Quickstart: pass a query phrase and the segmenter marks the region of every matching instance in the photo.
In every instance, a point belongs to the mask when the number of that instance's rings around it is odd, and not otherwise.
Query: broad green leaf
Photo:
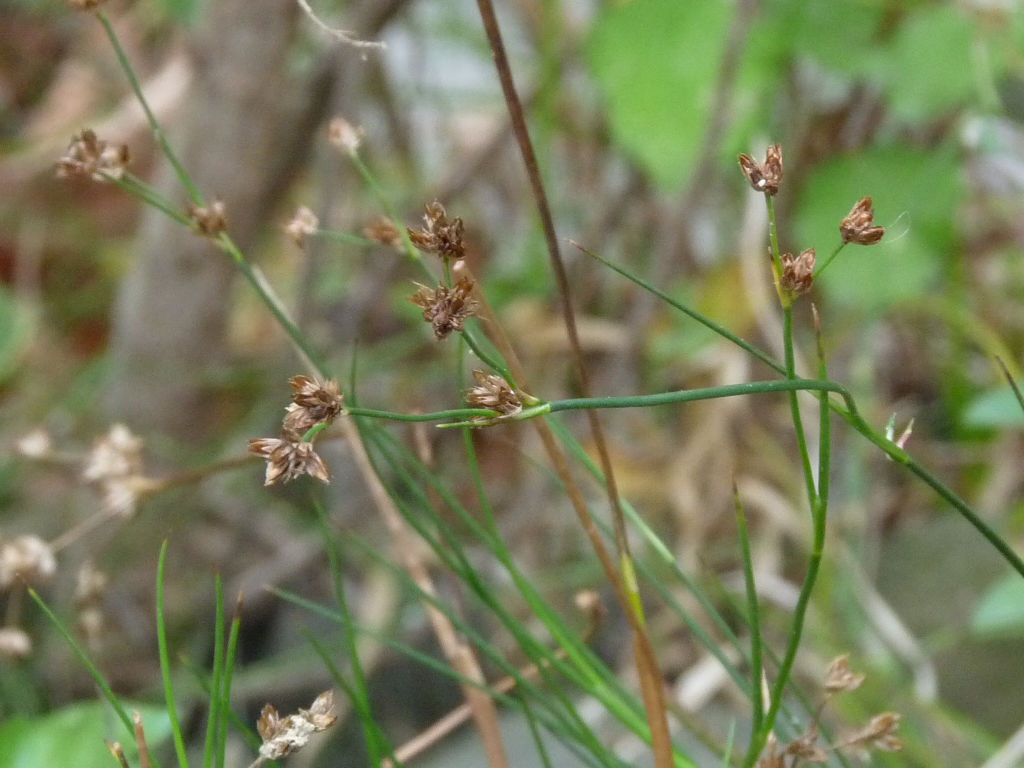
[[[1024,413],[1013,391],[1008,386],[982,393],[976,396],[968,405],[963,416],[964,426],[976,428],[1000,428],[1024,426]]]
[[[868,70],[870,61],[877,55],[879,34],[885,11],[884,4],[874,0],[845,0],[841,2],[821,2],[817,0],[769,0],[760,15],[761,23],[753,30],[751,44],[757,44],[759,40],[785,44],[787,50],[794,58],[811,58],[824,68],[840,74],[860,74]]]
[[[31,341],[36,324],[36,317],[32,309],[19,300],[8,291],[0,287],[0,384],[18,370],[21,359]]]
[[[105,702],[86,702],[71,705],[43,716],[28,718],[19,716],[6,719],[0,726],[0,768],[38,768],[42,766],[73,766],[77,768],[111,768],[116,762],[105,745],[104,739],[121,742],[130,765],[137,764],[134,740]],[[128,710],[135,709],[142,715],[148,744],[151,750],[169,737],[170,731],[165,708],[161,706],[128,705]]]
[[[972,57],[973,19],[951,3],[939,3],[919,9],[899,26],[889,56],[879,62],[884,68],[882,75],[891,108],[900,116],[911,121],[929,119],[970,101],[974,97],[977,77],[976,62]]]
[[[868,246],[847,245],[817,283],[834,301],[876,312],[924,295],[938,284],[941,273],[948,267],[954,248],[954,215],[963,191],[953,148],[941,147],[927,152],[896,145],[840,156],[822,165],[811,175],[803,189],[794,220],[796,241],[781,246],[794,252],[814,246],[820,259],[826,258],[840,242],[839,223],[861,197],[872,196],[876,223],[888,228],[880,245]]]
[[[978,603],[972,616],[970,627],[974,633],[986,635],[1024,635],[1024,580],[1017,573],[1008,576],[992,585]]]
[[[613,138],[661,187],[676,189],[687,179],[703,142],[710,105],[723,51],[732,4],[721,0],[682,2],[675,0],[635,0],[605,7],[596,21],[586,45],[586,59],[604,98]]]

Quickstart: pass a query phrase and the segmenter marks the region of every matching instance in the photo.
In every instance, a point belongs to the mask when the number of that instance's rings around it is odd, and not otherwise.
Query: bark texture
[[[211,0],[191,46],[194,57],[194,83],[173,126],[164,126],[183,163],[208,203],[217,197],[226,203],[229,232],[245,252],[255,241],[281,189],[285,155],[294,150],[294,136],[289,136],[294,101],[284,72],[297,17],[294,3],[278,0]],[[120,289],[113,320],[111,355],[114,372],[107,403],[111,415],[146,433],[158,432],[183,443],[202,441],[209,418],[209,389],[221,378],[216,371],[224,361],[228,301],[235,270],[225,254],[155,210],[147,209],[141,223],[135,264]],[[184,204],[187,197],[166,163],[157,184],[166,195]]]

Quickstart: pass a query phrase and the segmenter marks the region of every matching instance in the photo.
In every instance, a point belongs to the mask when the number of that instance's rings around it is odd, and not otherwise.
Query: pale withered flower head
[[[57,175],[61,178],[76,176],[89,177],[96,181],[105,181],[122,178],[129,160],[129,153],[127,145],[111,145],[97,137],[92,129],[84,129],[73,137],[66,151],[57,162]]]
[[[214,200],[209,206],[199,206],[189,203],[186,207],[187,214],[196,233],[206,237],[214,237],[227,230],[226,205],[220,200]]]
[[[503,377],[493,374],[489,374],[481,370],[474,370],[473,375],[476,385],[469,390],[466,396],[467,405],[474,408],[481,408],[496,411],[502,416],[512,416],[522,412],[522,400]]]
[[[52,549],[45,541],[35,535],[21,535],[8,540],[0,541],[0,592],[7,590],[17,581],[22,581],[30,585],[45,583],[53,577],[56,571],[56,559]]]
[[[300,248],[304,246],[306,238],[316,233],[319,226],[319,219],[311,209],[305,206],[300,206],[292,218],[285,224],[284,229],[289,238]]]
[[[754,190],[772,196],[778,193],[783,174],[781,146],[777,144],[772,144],[767,149],[765,163],[759,163],[746,154],[740,154],[738,158],[739,164],[744,175]]]
[[[872,201],[871,197],[864,197],[856,203],[847,216],[841,221],[840,226],[841,237],[844,244],[851,243],[862,245],[872,245],[880,241],[884,234],[884,227],[874,225],[873,218]]]
[[[362,140],[363,134],[363,129],[354,126],[342,117],[338,116],[331,120],[328,127],[328,136],[330,143],[339,149],[349,154],[355,154]]]
[[[258,753],[262,758],[275,760],[293,753],[305,746],[313,734],[327,729],[337,720],[334,711],[333,692],[328,691],[319,695],[308,710],[301,709],[296,713],[282,718],[272,705],[266,703],[257,722],[257,729],[263,742]]]
[[[288,482],[301,476],[307,474],[325,483],[329,483],[329,471],[324,461],[315,451],[312,443],[301,441],[301,434],[287,433],[281,438],[267,438],[253,439],[249,441],[249,452],[267,459],[265,485],[269,486],[279,482]]]
[[[462,332],[466,318],[474,315],[479,303],[471,297],[474,284],[469,278],[463,277],[451,288],[440,284],[435,290],[417,283],[418,292],[409,297],[409,301],[423,309],[423,319],[431,324],[438,340],[444,339],[453,331]]]
[[[31,639],[25,631],[15,626],[7,626],[0,629],[0,658],[10,661],[28,658],[32,653],[33,647]]]
[[[464,226],[461,218],[448,219],[444,206],[440,202],[434,201],[425,207],[424,228],[417,230],[409,229],[408,234],[414,245],[421,251],[437,254],[444,259],[457,260],[465,257],[465,245],[463,240]]]
[[[315,378],[301,375],[291,378],[289,383],[293,390],[292,402],[286,408],[287,412],[283,424],[285,432],[302,435],[317,424],[333,421],[336,417],[344,412],[344,403],[337,380],[322,382]]]
[[[800,295],[807,292],[812,287],[815,264],[815,252],[813,247],[805,250],[795,257],[791,254],[787,253],[781,255],[782,274],[780,280],[780,288],[793,296]]]
[[[96,441],[86,460],[81,476],[83,480],[97,487],[103,500],[103,508],[110,513],[123,517],[129,517],[133,515],[141,498],[160,484],[144,476],[142,460],[142,441],[123,425],[115,423],[105,436]]]

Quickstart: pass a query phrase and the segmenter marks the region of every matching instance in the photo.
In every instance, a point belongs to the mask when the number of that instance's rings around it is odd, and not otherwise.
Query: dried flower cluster
[[[813,282],[813,276],[815,265],[815,248],[808,248],[795,257],[789,253],[782,254],[781,259],[782,272],[779,283],[781,289],[793,297],[803,294],[810,290]]]
[[[22,535],[6,540],[0,539],[0,594],[22,588],[26,585],[37,585],[50,581],[56,572],[57,563],[53,549],[39,537],[31,535]],[[33,646],[30,636],[20,627],[11,625],[0,628],[0,658],[11,660],[25,658],[31,655]]]
[[[873,716],[868,724],[836,742],[831,750],[827,750],[818,743],[819,736],[818,717],[831,696],[857,689],[865,679],[865,675],[852,672],[849,667],[848,657],[844,655],[833,660],[828,667],[823,684],[825,698],[815,719],[803,734],[781,748],[774,734],[770,734],[764,751],[756,768],[794,768],[806,764],[822,764],[828,762],[829,751],[838,750],[861,753],[864,757],[869,750],[896,751],[902,749],[902,743],[895,733],[900,721],[900,714],[888,712]]]
[[[105,573],[97,569],[93,563],[87,560],[77,573],[74,600],[77,630],[91,649],[97,649],[106,633],[107,625],[106,616],[101,606],[107,591],[108,578]]]
[[[259,751],[260,758],[267,760],[275,760],[293,753],[305,746],[314,732],[324,731],[335,723],[333,692],[328,691],[319,695],[308,710],[301,709],[296,713],[282,718],[274,707],[269,704],[264,705],[257,723],[257,729],[263,742]]]
[[[782,156],[780,144],[772,144],[767,149],[765,163],[759,163],[746,154],[739,154],[738,159],[741,170],[753,189],[758,192],[762,192],[770,196],[776,195],[779,190],[783,174]]]
[[[191,203],[185,208],[194,229],[197,233],[206,237],[215,237],[227,229],[226,205],[221,201],[216,199],[209,206],[198,206]]]
[[[73,137],[67,149],[57,162],[57,175],[61,178],[78,176],[87,177],[100,182],[122,178],[129,160],[129,151],[127,145],[111,145],[97,137],[92,129],[84,129]]]
[[[249,441],[249,451],[267,461],[265,485],[272,485],[278,482],[288,482],[303,475],[309,475],[325,483],[329,482],[329,471],[323,459],[315,452],[313,443],[303,439],[305,434],[315,426],[328,424],[344,412],[344,403],[337,381],[322,382],[314,378],[299,375],[292,378],[289,382],[293,390],[292,402],[287,406],[280,437],[253,439]]]
[[[67,0],[69,5],[73,10],[84,11],[93,10],[106,0]]]
[[[285,232],[294,243],[301,248],[305,245],[306,238],[314,234],[317,230],[319,226],[319,219],[312,210],[305,206],[300,206],[289,222],[284,227]]]
[[[473,377],[477,384],[466,393],[466,402],[470,407],[487,409],[495,411],[503,417],[515,416],[521,412],[523,407],[522,400],[503,377],[493,374],[489,374],[481,370],[473,370]]]
[[[884,227],[874,225],[873,218],[872,201],[871,197],[865,197],[856,203],[849,213],[840,223],[840,231],[843,244],[852,243],[862,245],[872,245],[878,243],[884,235]]]
[[[444,206],[437,200],[425,206],[424,228],[416,230],[408,229],[409,236],[413,244],[422,251],[436,254],[446,260],[459,260],[465,257],[464,226],[461,218],[448,219]]]
[[[343,118],[339,116],[332,119],[328,127],[328,137],[331,144],[349,154],[354,155],[357,151],[363,136],[363,130],[354,126]]]
[[[423,319],[431,324],[438,340],[444,339],[453,331],[462,331],[466,319],[474,314],[479,302],[470,297],[475,283],[469,278],[463,277],[451,288],[440,284],[436,289],[417,283],[418,292],[409,297],[409,301],[423,309]]]
[[[392,221],[385,216],[378,215],[361,231],[364,237],[395,249],[401,251],[402,247],[402,237],[398,229]]]
[[[84,481],[98,488],[103,501],[104,512],[127,519],[135,514],[139,500],[160,485],[159,481],[148,478],[143,474],[142,441],[123,425],[115,423],[106,435],[96,440],[86,460],[81,476]]]

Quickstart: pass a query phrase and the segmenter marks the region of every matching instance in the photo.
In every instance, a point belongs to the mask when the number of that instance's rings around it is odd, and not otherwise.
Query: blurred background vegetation
[[[841,218],[866,194],[887,237],[872,249],[846,249],[814,288],[832,378],[847,384],[873,424],[915,422],[908,450],[971,502],[1020,551],[1024,544],[1023,417],[994,360],[998,355],[1018,381],[1024,350],[1024,8],[1016,0],[777,0],[633,1],[515,0],[499,8],[560,233],[613,260],[778,356],[780,335],[767,260],[763,204],[736,170],[736,155],[782,144],[786,179],[776,201],[782,250],[832,252]],[[455,407],[453,346],[438,345],[408,297],[419,274],[390,248],[317,236],[300,249],[281,230],[299,204],[313,208],[325,229],[357,235],[383,211],[350,164],[327,142],[326,122],[339,113],[365,131],[361,155],[408,226],[434,198],[466,222],[472,266],[545,400],[575,395],[544,245],[474,4],[468,0],[321,2],[315,8],[331,25],[388,45],[383,51],[337,44],[290,4],[273,0],[111,0],[106,8],[160,119],[204,193],[225,200],[231,233],[259,265],[343,382],[355,360],[361,404],[407,412]],[[83,452],[116,421],[143,437],[147,467],[166,474],[245,454],[246,439],[274,433],[291,375],[303,372],[285,338],[218,250],[108,185],[56,179],[52,164],[83,126],[132,149],[132,171],[169,192],[171,179],[98,24],[55,0],[6,0],[0,23],[0,537],[30,532],[52,540],[100,505],[69,465],[32,463],[15,452],[16,439],[43,426],[62,453]],[[980,765],[1024,725],[1024,594],[994,551],[923,486],[837,424],[828,550],[796,674],[814,680],[829,658],[847,652],[869,679],[845,717],[899,710],[907,749],[889,765]],[[90,533],[65,550],[45,597],[64,615],[73,616],[74,573],[88,559],[111,577],[94,657],[120,694],[151,703],[159,699],[153,635],[153,572],[161,539],[171,537],[167,609],[174,645],[201,668],[210,655],[211,574],[220,572],[228,595],[246,593],[236,697],[251,723],[263,701],[306,706],[328,678],[301,635],[320,631],[315,618],[265,592],[267,583],[316,599],[331,588],[309,493],[365,547],[346,553],[346,572],[362,619],[430,652],[433,647],[421,608],[368,552],[389,547],[343,447],[324,449],[334,480],[325,490],[305,482],[265,491],[260,461],[146,501],[132,520]],[[763,396],[607,414],[619,484],[686,571],[715,594],[743,596],[731,490],[735,479],[750,516],[754,559],[776,641],[802,574],[810,534],[785,403]],[[566,253],[596,395],[644,393],[768,378],[768,370],[567,246]],[[553,604],[571,614],[575,592],[601,584],[601,574],[563,498],[529,458],[532,435],[512,426],[475,435],[484,473],[507,544]],[[100,738],[99,714],[67,706],[93,698],[92,682],[34,610],[6,599],[6,622],[25,626],[35,645],[28,658],[0,660],[0,717],[13,725],[79,716],[74,746]],[[368,666],[382,722],[398,743],[459,703],[458,687],[393,652],[379,649]],[[674,618],[650,616],[667,683],[684,707],[713,719],[745,704],[726,676],[701,672],[706,655]],[[457,434],[394,426],[399,439],[423,447],[458,490],[466,481]],[[629,668],[624,628],[613,610],[594,642],[603,657]],[[321,757],[323,765],[363,765],[356,732],[344,727]],[[813,372],[813,328],[807,301],[796,307],[802,371]]]

